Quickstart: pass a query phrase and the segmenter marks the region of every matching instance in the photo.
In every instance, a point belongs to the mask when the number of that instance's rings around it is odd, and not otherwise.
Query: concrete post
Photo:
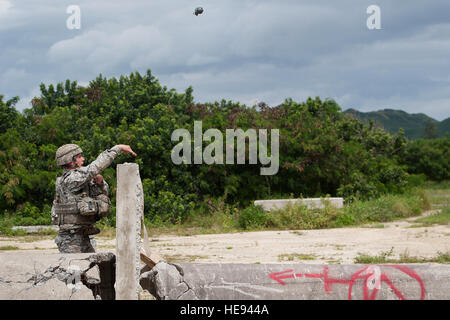
[[[139,173],[139,166],[134,163],[126,163],[117,165],[117,184],[116,207],[116,281],[115,288],[117,300],[138,300],[140,267],[140,242],[141,218],[143,214],[144,206],[144,202],[142,185]]]

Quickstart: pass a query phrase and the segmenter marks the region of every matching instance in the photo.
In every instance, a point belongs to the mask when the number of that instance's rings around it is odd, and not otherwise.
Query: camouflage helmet
[[[70,163],[73,159],[73,157],[83,152],[81,148],[78,145],[74,144],[66,144],[62,146],[56,151],[56,157],[55,155],[56,163],[59,166],[63,166]]]

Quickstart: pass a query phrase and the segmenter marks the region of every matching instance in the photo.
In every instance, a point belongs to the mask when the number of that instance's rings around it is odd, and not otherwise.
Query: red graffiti
[[[360,279],[364,280],[363,285],[363,294],[364,300],[375,300],[382,282],[386,283],[392,290],[399,299],[404,300],[406,299],[402,293],[393,283],[386,274],[381,273],[380,266],[368,266],[361,269],[352,275],[350,279],[338,279],[329,277],[329,271],[327,266],[325,266],[322,273],[293,273],[294,269],[271,273],[269,277],[283,285],[287,283],[282,279],[299,278],[303,277],[308,278],[318,278],[323,279],[325,292],[331,293],[330,285],[335,284],[341,284],[348,285],[348,299],[352,300],[352,291],[356,281]],[[417,281],[420,287],[421,293],[420,299],[425,300],[425,287],[422,280],[418,274],[411,269],[405,266],[389,265],[383,265],[382,267],[394,268],[402,272]]]

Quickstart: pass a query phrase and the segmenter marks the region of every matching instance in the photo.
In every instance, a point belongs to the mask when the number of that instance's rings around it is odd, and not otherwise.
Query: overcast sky
[[[450,1],[446,0],[239,0],[123,0],[0,0],[0,93],[9,98],[18,95],[21,99],[17,109],[29,108],[31,98],[40,95],[39,83],[56,83],[71,79],[84,86],[101,74],[107,77],[118,77],[138,70],[142,75],[149,68],[163,85],[181,92],[192,85],[196,102],[210,102],[226,99],[251,105],[263,101],[270,105],[277,105],[289,97],[300,102],[310,97],[333,98],[343,109],[354,108],[361,111],[372,111],[386,108],[401,109],[410,113],[424,113],[438,120],[442,120],[450,116]],[[371,4],[380,7],[381,29],[369,30],[367,20],[374,22],[366,10]],[[67,20],[73,22],[67,8],[71,5],[77,5],[81,11],[80,29],[68,29]],[[192,15],[196,6],[204,7],[204,13],[198,16]]]

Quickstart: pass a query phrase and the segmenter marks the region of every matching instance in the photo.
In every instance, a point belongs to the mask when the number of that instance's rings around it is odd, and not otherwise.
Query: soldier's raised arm
[[[129,145],[117,145],[112,148],[104,151],[88,166],[79,168],[66,179],[66,183],[72,191],[76,191],[82,188],[86,184],[90,182],[94,177],[104,171],[114,160],[118,156],[123,152],[130,153],[134,156],[136,155]]]

